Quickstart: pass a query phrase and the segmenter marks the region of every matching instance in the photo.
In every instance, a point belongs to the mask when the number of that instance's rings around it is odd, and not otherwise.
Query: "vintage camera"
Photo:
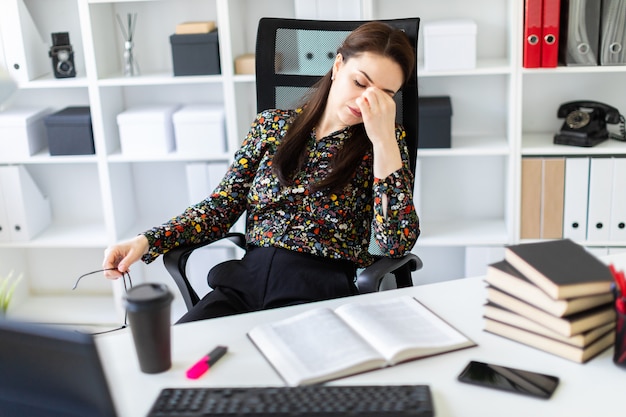
[[[69,40],[69,32],[59,32],[51,34],[53,44],[49,51],[49,55],[52,59],[53,73],[56,78],[66,78],[75,77],[76,73],[74,63],[74,55],[72,47]]]

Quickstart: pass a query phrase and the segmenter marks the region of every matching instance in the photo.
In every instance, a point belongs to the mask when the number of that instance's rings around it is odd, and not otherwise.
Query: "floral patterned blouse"
[[[405,131],[398,127],[396,133],[405,166],[383,179],[373,178],[372,153],[366,154],[352,179],[342,192],[337,194],[326,191],[310,191],[309,184],[326,176],[332,156],[342,147],[349,132],[347,128],[317,140],[313,132],[309,141],[310,154],[305,169],[296,175],[293,186],[281,186],[271,169],[272,159],[291,122],[300,111],[271,110],[260,113],[253,123],[241,147],[234,156],[234,161],[219,185],[208,198],[188,208],[185,212],[162,225],[151,229],[144,233],[150,244],[149,252],[142,258],[147,264],[173,247],[205,241],[214,241],[224,236],[242,214],[246,212],[246,244],[262,247],[278,247],[329,258],[350,260],[362,268],[372,263],[373,257],[368,251],[372,232],[383,256],[398,257],[411,250],[420,233],[419,222],[412,200],[412,175],[408,167],[408,154],[404,139]],[[384,193],[388,196],[385,217],[382,205]]]

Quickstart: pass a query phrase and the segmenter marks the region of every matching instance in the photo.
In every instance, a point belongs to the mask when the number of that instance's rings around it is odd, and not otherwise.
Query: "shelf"
[[[153,2],[156,0],[85,0],[90,4],[104,4],[108,3],[112,4],[119,3],[134,3],[149,2]]]
[[[614,73],[626,73],[626,66],[569,66],[568,67],[562,66],[554,68],[523,68],[521,72],[524,75],[553,75],[576,74],[591,74]]]
[[[31,296],[10,306],[8,317],[16,319],[33,321],[54,324],[90,325],[108,325],[112,328],[123,323],[123,312],[119,312],[112,295],[88,296],[78,294],[73,296],[63,295],[54,296],[50,295],[42,296]]]
[[[175,76],[171,73],[156,73],[152,74],[144,74],[132,77],[128,77],[118,74],[102,78],[98,80],[98,85],[102,87],[133,86],[168,85],[195,84],[215,83],[218,84],[223,82],[223,77],[219,75],[191,76]]]
[[[626,241],[604,240],[592,241],[586,240],[584,241],[578,241],[579,244],[587,248],[621,248],[626,247]],[[539,241],[539,239],[522,239],[519,243],[526,243]]]
[[[156,155],[134,156],[123,155],[119,152],[115,152],[107,157],[107,160],[112,163],[134,163],[157,162],[181,162],[204,161],[230,161],[232,157],[231,153],[226,153],[211,155],[187,155],[174,152],[164,155]]]
[[[44,149],[27,158],[23,158],[11,160],[0,160],[0,164],[82,164],[84,163],[93,164],[97,163],[97,155],[59,155],[51,156],[48,149]]]
[[[88,79],[83,76],[79,76],[71,78],[56,78],[51,74],[47,74],[34,80],[29,81],[20,86],[20,88],[27,89],[39,89],[74,88],[84,88],[88,87]]]
[[[233,81],[236,83],[255,83],[257,77],[253,74],[239,74],[233,76]]]
[[[101,224],[54,224],[54,223],[30,241],[22,242],[0,242],[0,248],[66,248],[70,249],[83,248],[105,248],[107,245],[107,236],[105,226]]]
[[[553,144],[553,133],[544,133],[542,134],[524,134],[522,140],[522,148],[521,152],[522,156],[559,155],[585,156],[602,155],[626,155],[626,142],[623,142],[611,139],[605,141],[593,147],[582,147]]]
[[[506,75],[511,73],[512,71],[510,64],[507,59],[484,59],[482,60],[478,60],[475,69],[443,71],[426,71],[424,68],[423,63],[418,63],[418,78],[427,77],[473,76],[496,75]]]
[[[504,245],[510,242],[504,220],[500,219],[488,220],[482,220],[462,219],[455,221],[426,222],[421,225],[421,234],[416,244],[416,247],[425,246],[439,246],[443,247],[450,246],[499,246]]]
[[[461,156],[485,156],[508,155],[511,151],[505,137],[480,136],[476,135],[469,136],[465,135],[461,136],[457,135],[453,135],[451,139],[451,148],[418,148],[418,158],[434,157]]]
[[[112,330],[121,326],[124,321],[124,312],[111,295],[93,296],[31,296],[25,300],[10,307],[7,317],[12,319],[21,320],[50,325],[61,326],[75,330],[95,333]],[[171,308],[171,322],[173,323],[187,311],[182,299],[176,296]]]

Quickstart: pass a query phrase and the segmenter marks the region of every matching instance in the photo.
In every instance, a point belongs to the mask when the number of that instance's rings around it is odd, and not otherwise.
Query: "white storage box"
[[[51,109],[41,108],[16,108],[0,112],[0,161],[6,161],[27,158],[44,148],[47,142],[46,132],[44,122],[44,117],[50,113]]]
[[[226,139],[224,121],[224,111],[222,106],[219,105],[199,104],[197,105],[188,105],[183,107],[174,113],[173,118],[176,145],[177,153],[185,155],[192,155],[202,157],[219,155],[226,152]]]
[[[172,115],[179,107],[179,105],[155,105],[151,106],[143,106],[130,108],[116,116],[119,129],[121,149],[122,154],[132,156],[147,156],[167,154],[175,149],[174,133],[173,128]]]
[[[476,40],[477,26],[475,22],[471,20],[460,19],[462,20],[449,20],[424,23],[424,69],[428,71],[472,69],[476,67]]]

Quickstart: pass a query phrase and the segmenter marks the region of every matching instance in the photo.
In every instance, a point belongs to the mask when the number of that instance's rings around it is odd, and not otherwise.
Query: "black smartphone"
[[[459,375],[458,380],[466,383],[542,398],[550,398],[560,382],[558,377],[524,370],[475,361],[471,361]]]

